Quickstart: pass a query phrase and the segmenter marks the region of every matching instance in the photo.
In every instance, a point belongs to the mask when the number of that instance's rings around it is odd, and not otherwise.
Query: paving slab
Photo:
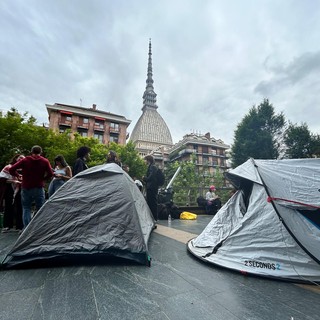
[[[0,320],[22,320],[26,319],[39,320],[66,320],[134,319],[145,320],[187,319],[259,320],[272,319],[305,320],[320,319],[320,287],[246,276],[229,270],[212,266],[197,259],[186,251],[186,242],[200,233],[213,217],[209,216],[198,216],[197,221],[173,220],[170,225],[165,221],[159,221],[157,229],[152,233],[149,243],[149,249],[152,259],[151,268],[128,261],[107,262],[103,264],[80,264],[42,268],[9,270],[1,270],[0,275]],[[18,238],[18,234],[0,234],[0,258],[2,259]]]

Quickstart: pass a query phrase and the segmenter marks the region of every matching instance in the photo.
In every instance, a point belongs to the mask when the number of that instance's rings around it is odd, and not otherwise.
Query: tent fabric
[[[199,236],[189,241],[187,246],[189,251],[200,259],[216,265],[250,274],[286,280],[307,282],[309,281],[320,282],[320,228],[317,219],[313,218],[320,213],[316,207],[320,207],[320,159],[276,160],[257,160],[249,159],[246,163],[227,173],[226,177],[240,188],[219,211],[210,222]],[[291,204],[296,202],[300,202],[299,207]],[[280,198],[284,200],[271,200]]]
[[[38,212],[24,231],[4,260],[4,265],[8,267],[31,261],[77,256],[113,256],[131,259],[143,263],[148,263],[149,256],[147,244],[155,223],[149,208],[142,194],[128,174],[123,171],[118,165],[111,163],[90,168],[78,174],[63,185],[44,205]]]

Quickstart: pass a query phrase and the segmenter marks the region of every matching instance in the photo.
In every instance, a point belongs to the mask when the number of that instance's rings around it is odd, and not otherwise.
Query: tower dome
[[[173,145],[171,133],[166,123],[157,110],[156,99],[157,94],[154,91],[152,73],[152,65],[151,38],[149,44],[149,53],[147,74],[146,89],[143,95],[143,101],[142,114],[138,120],[131,134],[130,140],[134,142],[138,151],[142,155],[147,154],[160,147],[168,148]]]

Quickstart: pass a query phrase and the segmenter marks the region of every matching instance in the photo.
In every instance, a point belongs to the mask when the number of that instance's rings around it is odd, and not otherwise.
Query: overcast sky
[[[142,96],[146,86],[149,38],[152,38],[152,52],[154,88],[157,95],[158,111],[169,127],[174,142],[178,142],[186,134],[191,132],[210,133],[214,137],[232,145],[235,128],[253,105],[258,105],[267,97],[277,113],[284,112],[286,119],[298,124],[305,122],[312,133],[320,133],[320,1],[312,0],[135,0],[0,0],[0,110],[5,111],[14,106],[20,112],[28,111],[41,123],[49,123],[45,104],[63,103],[87,107],[97,104],[98,109],[122,115],[133,121],[127,130],[131,133],[142,112]]]

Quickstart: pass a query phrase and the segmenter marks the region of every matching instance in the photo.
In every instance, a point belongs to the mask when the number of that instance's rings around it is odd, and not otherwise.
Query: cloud
[[[152,38],[153,79],[159,107],[158,111],[167,123],[176,143],[184,134],[194,131],[205,133],[210,131],[212,136],[231,144],[236,126],[252,106],[267,97],[278,112],[283,111],[291,122],[305,121],[314,132],[319,132],[318,120],[320,115],[319,101],[319,52],[318,41],[320,34],[319,4],[312,2],[263,0],[258,2],[229,0],[225,1],[193,0],[162,1],[148,0],[135,1],[131,0],[106,1],[100,0],[46,0],[1,0],[0,5],[0,34],[3,44],[0,48],[0,109],[7,110],[14,105],[20,112],[28,111],[38,119],[39,123],[47,122],[46,103],[56,102],[76,105],[91,106],[94,102],[99,109],[123,115],[133,121],[128,129],[130,133],[141,114],[142,100],[147,75],[148,43]]]
[[[287,65],[269,65],[267,58],[265,65],[272,77],[268,80],[262,81],[256,86],[255,91],[256,93],[260,93],[263,95],[268,96],[272,94],[278,90],[283,90],[289,87],[300,85],[304,81],[308,78],[315,79],[320,76],[320,51],[312,53],[305,53],[299,57],[296,58]]]

